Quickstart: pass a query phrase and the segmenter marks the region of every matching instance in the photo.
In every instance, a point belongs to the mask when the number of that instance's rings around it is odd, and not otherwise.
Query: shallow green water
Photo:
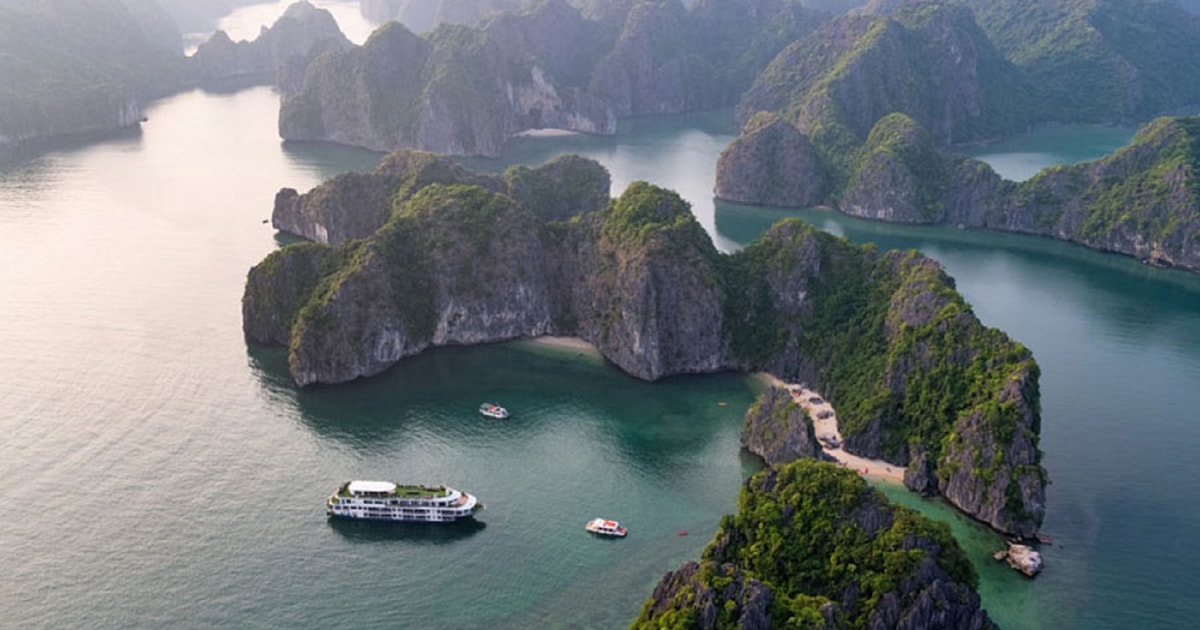
[[[229,94],[186,93],[153,106],[145,132],[0,159],[0,380],[0,496],[9,508],[0,523],[5,627],[393,627],[401,617],[412,627],[622,627],[663,572],[698,554],[722,514],[734,509],[738,483],[755,465],[736,448],[740,418],[755,389],[743,376],[684,378],[648,386],[575,352],[507,345],[433,352],[371,381],[298,393],[288,383],[279,350],[247,349],[240,335],[239,300],[246,270],[278,244],[265,220],[278,187],[305,189],[340,171],[372,169],[379,155],[322,145],[282,145],[273,133],[277,101],[269,89]],[[1004,329],[1033,349],[1043,368],[1044,450],[1053,481],[1046,529],[1060,543],[1045,550],[1049,568],[1035,583],[990,564],[996,537],[941,506],[919,503],[926,512],[951,521],[982,571],[984,603],[1006,628],[1175,628],[1200,616],[1195,593],[1200,555],[1188,536],[1200,508],[1188,481],[1200,472],[1191,452],[1200,440],[1200,283],[1196,278],[1046,240],[988,233],[877,224],[831,215],[711,203],[712,163],[733,132],[721,112],[690,117],[633,121],[618,138],[531,138],[518,143],[513,160],[539,161],[563,148],[593,155],[608,165],[619,189],[634,178],[678,188],[725,249],[737,248],[781,216],[795,214],[858,241],[921,248],[944,263],[984,322]],[[478,527],[447,530],[329,523],[320,506],[337,483],[353,477],[444,482],[478,494],[488,505]],[[589,539],[581,527],[593,515],[621,519],[633,530],[624,542]],[[509,423],[486,421],[474,409],[494,398],[515,412]]]

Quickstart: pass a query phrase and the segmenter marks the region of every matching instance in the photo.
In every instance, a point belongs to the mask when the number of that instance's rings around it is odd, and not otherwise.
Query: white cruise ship
[[[327,515],[347,518],[373,520],[429,522],[449,522],[471,516],[484,505],[474,496],[445,486],[402,485],[383,481],[348,481],[327,499],[326,508]]]

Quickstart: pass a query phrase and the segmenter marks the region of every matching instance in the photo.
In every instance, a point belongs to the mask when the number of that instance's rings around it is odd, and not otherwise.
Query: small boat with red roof
[[[507,419],[509,416],[509,411],[497,404],[484,402],[480,405],[479,412],[484,416],[496,419]]]
[[[585,527],[586,530],[595,534],[606,536],[619,537],[625,537],[627,534],[627,529],[619,524],[617,521],[600,518],[595,518],[587,523]]]

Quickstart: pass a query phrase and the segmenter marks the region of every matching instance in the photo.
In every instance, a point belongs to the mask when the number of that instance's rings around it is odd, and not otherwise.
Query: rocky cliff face
[[[504,197],[475,186],[433,184],[422,189],[402,206],[387,224],[368,240],[355,242],[336,254],[343,258],[336,271],[323,277],[305,305],[299,310],[290,338],[289,366],[298,385],[344,381],[375,374],[431,345],[471,344],[546,333],[550,327],[544,253],[532,215]],[[266,287],[248,285],[248,297],[264,292]],[[487,265],[474,264],[476,260],[489,260]]]
[[[372,374],[431,345],[486,342],[547,333],[579,335],[625,372],[648,381],[675,374],[736,370],[767,370],[785,379],[813,382],[839,407],[847,450],[901,464],[923,456],[922,488],[940,488],[965,511],[1005,531],[1025,533],[1040,523],[1044,472],[1038,465],[1036,367],[1027,350],[979,324],[936,263],[915,254],[881,253],[829,236],[798,220],[783,221],[736,256],[721,255],[677,194],[638,181],[607,205],[608,176],[597,163],[566,157],[536,169],[513,169],[500,178],[480,178],[428,154],[405,152],[390,156],[373,175],[341,176],[301,198],[285,190],[277,209],[290,221],[341,245],[283,249],[251,271],[243,301],[246,336],[254,341],[289,344],[292,376],[300,385],[341,382]],[[993,454],[966,470],[982,469],[984,487],[963,487],[961,462],[977,451]],[[766,457],[775,457],[774,423],[762,422],[758,434]],[[778,456],[813,445],[808,433],[784,439]],[[965,438],[969,451],[942,447],[954,433]],[[361,232],[382,220],[383,225],[364,237]],[[576,207],[584,211],[562,221]]]
[[[746,413],[741,438],[742,446],[763,459],[769,466],[776,467],[803,458],[822,458],[822,451],[817,442],[811,418],[791,399],[791,394],[784,388],[771,386],[767,388]]]
[[[563,319],[571,323],[569,331],[597,346],[606,358],[631,375],[651,381],[674,374],[720,371],[730,362],[722,328],[723,291],[718,274],[719,256],[708,237],[692,217],[688,205],[674,193],[636,181],[606,210],[585,217],[555,243],[554,293],[562,297]]]
[[[1016,187],[987,213],[980,226],[1044,235],[1081,244],[1097,249],[1125,254],[1152,264],[1200,271],[1200,186],[1196,171],[1200,158],[1200,117],[1156,119],[1141,129],[1130,146],[1094,163],[1050,168]]]
[[[279,85],[284,95],[293,94],[300,90],[305,70],[314,58],[327,52],[344,50],[353,45],[344,36],[330,13],[303,0],[289,6],[281,17],[269,28],[265,28],[254,41],[233,42],[224,31],[219,31],[197,49],[190,59],[194,73],[204,81],[244,77],[262,77],[266,80]]]
[[[917,123],[904,114],[889,114],[875,124],[862,148],[858,165],[842,193],[837,208],[844,213],[872,219],[910,223],[928,223],[938,221],[944,214],[946,190],[950,176],[949,161],[942,156],[929,134]]]
[[[54,100],[38,105],[27,103],[17,111],[9,110],[5,113],[10,117],[0,124],[0,147],[12,146],[40,141],[49,138],[123,129],[137,126],[143,118],[140,101],[136,96],[126,93],[115,93],[103,88],[92,90],[74,90],[67,88],[56,88],[42,94]]]
[[[1156,119],[1141,129],[1130,146],[1095,162],[1049,168],[1027,181],[1019,184],[1002,180],[989,166],[975,161],[960,161],[952,176],[944,220],[961,226],[978,227],[1046,236],[1077,243],[1099,250],[1125,254],[1151,264],[1200,271],[1200,187],[1197,182],[1196,166],[1200,151],[1200,117]]]
[[[723,520],[720,530],[706,549],[701,562],[691,562],[662,578],[632,627],[771,628],[792,625],[815,628],[994,629],[973,588],[977,580],[965,556],[947,529],[905,508],[893,506],[850,471],[810,460],[800,460],[776,470],[760,473],[748,481],[739,499],[739,513]],[[854,570],[847,571],[838,568],[843,558],[854,558]]]
[[[786,47],[757,79],[738,105],[738,119],[744,121],[758,111],[778,111],[809,135],[836,124],[862,141],[880,118],[894,112],[904,113],[926,127],[939,144],[947,145],[1019,130],[1029,112],[1009,106],[1028,90],[1016,68],[1002,58],[976,24],[970,11],[958,5],[923,3],[903,6],[888,16],[845,16],[829,21],[811,35]]]
[[[846,451],[914,468],[910,487],[930,494],[944,489],[950,502],[1002,531],[1020,534],[1037,527],[1043,513],[1045,476],[1036,447],[1038,425],[1037,370],[1029,352],[1000,333],[982,326],[935,261],[914,254],[880,253],[851,246],[797,221],[782,221],[731,261],[741,280],[729,279],[731,307],[726,319],[733,356],[786,379],[812,382],[839,410],[839,423]],[[971,474],[981,474],[991,494],[1005,497],[1004,516],[990,511],[992,504],[938,482],[956,472],[956,453],[942,448],[948,436],[963,432],[984,416],[995,444],[992,459],[972,460]],[[968,438],[974,447],[987,450],[985,442]]]
[[[327,181],[302,195],[290,188],[281,189],[276,195],[272,221],[274,228],[320,243],[339,245],[349,240],[369,237],[386,223],[396,205],[405,201],[424,186],[435,183],[476,185],[497,192],[505,188],[500,178],[471,173],[449,158],[421,151],[399,151],[385,157],[371,174],[346,173]]]
[[[415,148],[456,155],[496,155],[505,141],[526,129],[557,128],[597,134],[613,134],[618,116],[672,113],[728,105],[743,91],[751,77],[791,39],[812,29],[824,16],[795,3],[776,0],[704,0],[690,9],[678,0],[599,3],[588,0],[549,0],[506,11],[474,26],[445,23],[421,38],[399,25],[384,26],[362,48],[320,58],[308,68],[302,88],[284,102],[280,117],[280,132],[286,139],[331,141],[379,150]]]
[[[828,166],[814,145],[796,127],[772,114],[761,112],[750,120],[737,139],[722,152],[717,164],[715,194],[719,198],[745,204],[799,207],[811,207],[828,201],[832,188]]]
[[[639,3],[633,7],[614,49],[597,65],[590,90],[611,106],[616,115],[624,117],[635,113],[648,114],[678,113],[688,109],[689,85],[701,77],[689,76],[694,69],[689,63],[688,47],[684,41],[688,16],[686,9],[679,2]]]
[[[550,276],[540,226],[546,219],[537,214],[565,207],[591,210],[607,201],[608,173],[596,163],[576,158],[560,158],[539,169],[514,169],[504,178],[476,175],[437,155],[402,151],[385,159],[372,175],[342,175],[301,196],[286,188],[277,197],[276,224],[299,228],[295,231],[319,236],[340,246],[312,245],[285,248],[254,268],[248,279],[243,305],[246,337],[258,343],[288,343],[291,373],[298,384],[341,382],[377,373],[401,359],[432,345],[477,343],[551,332],[551,298],[548,291]],[[495,191],[509,188],[525,205]]]
[[[796,187],[797,172],[795,152],[779,150],[780,138],[792,138],[797,132],[780,122],[748,127],[719,159],[717,196],[735,201],[768,203],[783,206],[808,206],[826,202],[846,214],[885,221],[911,223],[943,223],[1047,236],[1097,249],[1129,255],[1151,264],[1200,271],[1200,189],[1196,177],[1196,164],[1200,163],[1200,117],[1160,118],[1144,126],[1130,146],[1093,163],[1051,167],[1022,184],[1002,180],[986,163],[944,155],[918,123],[901,113],[880,118],[863,144],[847,148],[836,145],[816,146],[818,155],[841,150],[842,164],[833,170],[834,191],[814,200],[809,189]],[[777,126],[774,138],[763,131]],[[793,139],[794,146],[809,146]],[[842,181],[837,173],[849,173]]]
[[[1034,374],[1018,373],[1005,385],[997,407],[974,412],[958,419],[937,470],[939,492],[954,505],[999,530],[1030,538],[1037,533],[1045,513],[1045,474],[1039,465],[1040,455],[1037,447],[1039,422],[1037,409],[1029,404],[1036,399],[1037,382]],[[1011,436],[997,435],[993,428],[998,424],[1013,427]],[[996,461],[1003,462],[1002,466],[989,465]]]
[[[500,176],[481,175],[468,171],[452,159],[427,152],[407,150],[387,155],[371,174],[346,173],[333,178],[302,194],[290,188],[281,189],[276,195],[272,223],[275,228],[320,243],[339,245],[350,240],[369,237],[385,224],[397,206],[429,184],[468,184],[507,194],[542,221],[563,220],[605,206],[609,200],[610,179],[605,169],[593,161],[570,155],[561,156],[537,168],[515,167]]]
[[[497,155],[506,140],[524,130],[549,127],[592,133],[614,133],[616,120],[610,108],[575,82],[579,51],[590,51],[598,35],[574,10],[561,2],[550,2],[529,13],[502,16],[483,27],[448,26],[434,31],[427,40],[394,23],[381,28],[361,48],[322,57],[308,68],[302,91],[282,103],[279,131],[285,139],[330,141],[380,150],[419,148],[454,155]]]

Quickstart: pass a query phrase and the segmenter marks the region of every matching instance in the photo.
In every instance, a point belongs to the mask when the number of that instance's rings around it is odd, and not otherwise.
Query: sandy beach
[[[573,350],[596,356],[602,356],[599,350],[594,346],[578,337],[566,336],[540,336],[521,340],[527,343],[565,349]]]
[[[770,384],[788,389],[793,399],[813,420],[815,432],[819,440],[830,440],[839,445],[843,442],[839,431],[836,413],[831,404],[823,399],[819,394],[803,384],[788,384],[772,375],[764,373],[763,376]],[[905,468],[881,460],[869,459],[848,453],[840,447],[830,448],[822,444],[825,453],[836,460],[842,466],[854,469],[866,477],[894,483],[903,484]]]

